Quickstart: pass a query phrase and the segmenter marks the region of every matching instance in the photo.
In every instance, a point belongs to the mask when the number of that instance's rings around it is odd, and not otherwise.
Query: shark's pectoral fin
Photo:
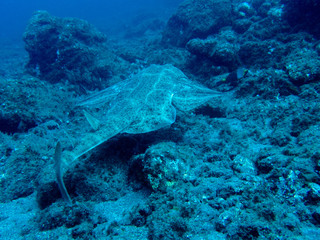
[[[84,114],[87,120],[94,131],[98,130],[100,125],[100,121],[94,117],[89,113],[87,111],[83,110],[84,112]]]

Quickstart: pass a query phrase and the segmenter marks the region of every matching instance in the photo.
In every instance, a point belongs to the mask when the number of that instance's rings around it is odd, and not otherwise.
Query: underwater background
[[[320,14],[320,2],[316,0],[191,0],[37,1],[18,1],[0,1],[0,239],[189,239],[193,240],[234,239],[320,239]]]
[[[84,19],[97,27],[108,31],[108,28],[114,28],[115,23],[117,25],[125,23],[128,25],[133,18],[139,15],[153,15],[166,20],[175,10],[182,0],[138,0],[134,1],[126,0],[111,0],[107,1],[99,0],[68,0],[70,1],[37,0],[29,1],[17,0],[15,1],[0,1],[0,19],[1,37],[15,37],[21,39],[21,33],[24,32],[26,25],[32,13],[38,10],[45,10],[58,17],[74,17]]]

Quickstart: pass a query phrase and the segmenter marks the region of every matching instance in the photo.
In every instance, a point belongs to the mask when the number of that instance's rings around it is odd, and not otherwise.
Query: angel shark
[[[57,177],[60,190],[64,199],[71,203],[70,198],[63,183],[61,169],[61,157],[66,164],[73,162],[92,149],[116,135],[120,133],[125,133],[134,134],[151,132],[170,125],[175,122],[176,114],[176,109],[183,111],[188,111],[194,109],[214,97],[222,94],[212,90],[198,84],[188,79],[182,71],[171,65],[166,65],[151,65],[130,78],[92,95],[79,103],[79,106],[84,108],[84,115],[88,122],[85,126],[80,124],[73,134],[77,136],[76,141],[70,149],[65,151],[61,155],[61,147],[59,142],[56,148],[56,152],[55,156]]]

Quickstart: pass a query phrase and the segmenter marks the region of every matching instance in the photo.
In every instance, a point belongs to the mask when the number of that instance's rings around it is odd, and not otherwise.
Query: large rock
[[[73,18],[60,18],[52,16],[47,11],[36,11],[33,15],[27,27],[23,37],[26,49],[29,54],[29,62],[26,69],[42,78],[51,82],[67,81],[73,84],[90,89],[101,88],[105,87],[107,78],[111,76],[114,71],[122,65],[119,63],[120,59],[113,55],[107,48],[105,35],[100,32],[86,21]]]
[[[198,38],[190,40],[186,45],[187,50],[198,57],[198,59],[202,59],[206,58],[210,60],[214,65],[219,66],[224,66],[229,68],[230,70],[235,68],[240,64],[238,55],[239,47],[237,42],[237,35],[231,30],[227,30],[219,32],[221,33],[209,37],[205,39],[200,39]]]
[[[298,49],[294,50],[284,58],[285,69],[290,79],[294,84],[299,86],[305,84],[312,82],[316,82],[319,81],[320,73],[320,58],[318,54],[314,49],[308,49]]]
[[[196,38],[205,38],[210,35],[216,33],[223,27],[231,24],[232,5],[230,0],[187,0],[179,6],[178,10],[169,20],[163,34],[163,42],[169,44],[176,46],[184,47],[187,42],[191,39]]]

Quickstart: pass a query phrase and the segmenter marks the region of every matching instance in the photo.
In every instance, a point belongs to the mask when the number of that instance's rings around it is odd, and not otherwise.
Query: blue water
[[[106,1],[102,0],[48,0],[35,0],[31,1],[17,0],[13,1],[3,0],[0,3],[0,37],[5,38],[17,38],[21,37],[28,21],[35,10],[45,10],[54,16],[63,17],[74,17],[84,19],[99,28],[107,29],[116,24],[123,24],[131,19],[138,14],[153,14],[158,16],[169,17],[175,10],[178,5],[183,0],[110,0]]]

